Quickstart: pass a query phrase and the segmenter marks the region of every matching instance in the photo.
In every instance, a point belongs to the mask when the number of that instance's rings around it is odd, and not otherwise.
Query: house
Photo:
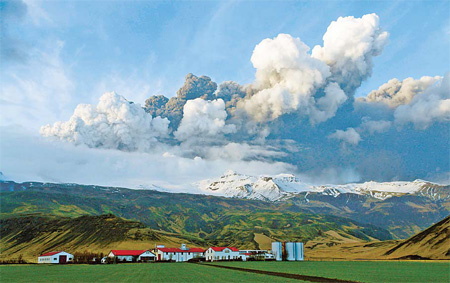
[[[38,263],[46,263],[63,264],[68,262],[73,261],[74,256],[73,255],[63,251],[58,251],[56,252],[51,252],[45,253],[39,256],[38,259]]]
[[[151,252],[148,250],[111,250],[111,252],[107,256],[111,258],[115,258],[119,261],[124,261],[128,262],[137,261],[154,261],[155,259],[155,254]]]
[[[172,261],[181,262],[191,260],[189,259],[204,257],[204,249],[200,248],[187,248],[185,244],[181,244],[181,248],[167,248],[163,246],[159,246],[156,248],[157,258],[158,261]]]
[[[207,261],[228,260],[233,260],[240,259],[241,257],[239,253],[239,250],[233,247],[209,247],[205,252],[205,257]]]

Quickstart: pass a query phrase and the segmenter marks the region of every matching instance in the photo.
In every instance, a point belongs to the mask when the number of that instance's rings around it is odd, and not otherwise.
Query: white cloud
[[[188,100],[184,106],[183,111],[183,117],[180,125],[178,129],[174,134],[177,139],[181,141],[198,138],[206,139],[211,138],[215,138],[215,139],[224,134],[228,134],[236,131],[235,125],[226,125],[227,111],[226,113],[224,100],[220,99],[209,101],[199,98],[192,100]]]
[[[48,137],[55,137],[59,139],[73,143],[77,145],[82,144],[92,147],[116,149],[132,151],[136,150],[147,151],[151,149],[157,141],[157,137],[165,137],[168,133],[169,120],[158,117],[153,119],[141,108],[139,104],[130,103],[123,97],[112,92],[106,93],[101,97],[97,106],[82,104],[78,105],[69,121],[65,122],[57,122],[53,125],[46,125],[41,128],[41,135]]]
[[[377,121],[371,120],[363,119],[363,122],[360,127],[362,131],[363,130],[364,130],[368,131],[371,135],[375,133],[382,133],[388,131],[392,124],[392,122],[391,121],[381,120],[375,120]]]
[[[379,17],[375,14],[367,14],[360,18],[351,17],[341,17],[331,23],[323,37],[323,47],[318,45],[313,48],[311,57],[319,59],[331,67],[332,77],[337,82],[347,91],[352,91],[359,86],[364,79],[371,75],[373,65],[372,61],[372,57],[380,55],[387,43],[389,35],[387,32],[381,30],[379,26]]]
[[[336,112],[341,105],[348,99],[346,95],[342,89],[341,89],[337,83],[331,83],[327,85],[324,91],[325,95],[317,100],[316,106],[311,106],[311,110],[310,119],[312,123],[318,123],[323,122],[335,116]]]
[[[362,140],[360,134],[353,128],[347,128],[347,130],[336,130],[333,134],[329,135],[329,138],[335,139],[343,142],[344,143],[352,145],[356,145]]]
[[[409,104],[399,106],[394,112],[395,122],[399,124],[412,123],[414,124],[416,128],[425,129],[433,123],[436,122],[446,122],[450,121],[450,73],[446,73],[443,79],[438,84],[428,88],[427,90],[415,96]]]
[[[161,186],[172,191],[195,192],[186,184],[219,175],[229,169],[251,175],[270,174],[277,174],[293,171],[293,166],[282,162],[244,161],[238,158],[233,160],[221,158],[208,160],[197,157],[187,158],[179,156],[178,148],[169,148],[168,151],[160,150],[156,152],[129,152],[110,149],[89,148],[84,145],[76,146],[72,144],[31,135],[25,131],[20,131],[16,128],[0,128],[2,135],[0,146],[0,172],[12,180],[19,182],[28,181],[63,182],[117,186],[136,188],[142,185],[151,187],[151,185]]]

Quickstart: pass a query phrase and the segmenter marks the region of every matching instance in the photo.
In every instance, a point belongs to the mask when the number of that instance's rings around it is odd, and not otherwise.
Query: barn
[[[44,263],[63,264],[72,261],[73,261],[74,256],[72,254],[62,251],[58,251],[56,252],[51,252],[45,253],[39,256],[38,259],[38,263]]]
[[[111,258],[115,258],[119,261],[131,262],[136,261],[154,261],[155,259],[155,254],[154,254],[148,250],[111,250],[111,252],[107,256]]]

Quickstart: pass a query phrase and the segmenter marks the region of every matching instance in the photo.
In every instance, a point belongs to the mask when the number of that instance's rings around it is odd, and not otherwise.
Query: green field
[[[450,282],[450,262],[435,262],[381,261],[341,261],[337,262],[331,261],[324,262],[312,261],[306,261],[302,262],[222,262],[213,264],[251,269],[288,273],[331,278],[364,282]]]
[[[302,282],[297,280],[274,276],[224,269],[213,267],[209,264],[171,263],[153,263],[149,264],[88,265],[6,265],[0,266],[0,282],[136,282],[140,281],[145,282],[149,281],[154,282]],[[450,282],[450,262],[396,262],[380,261],[352,262],[348,261],[334,262],[221,262],[212,264],[260,270],[322,277],[363,282]]]
[[[8,265],[0,266],[0,282],[97,282],[205,282],[300,282],[297,280],[291,280],[286,278],[235,271],[187,263],[152,263],[148,264],[128,264],[106,265]]]

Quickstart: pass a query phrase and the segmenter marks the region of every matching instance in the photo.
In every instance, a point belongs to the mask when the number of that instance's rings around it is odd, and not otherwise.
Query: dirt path
[[[267,271],[251,269],[235,267],[225,266],[213,264],[210,264],[202,263],[202,265],[207,266],[235,270],[253,273],[269,275],[287,278],[300,280],[314,282],[323,282],[350,283],[360,283],[357,281],[353,281],[337,279],[323,277],[303,275],[286,273]]]

